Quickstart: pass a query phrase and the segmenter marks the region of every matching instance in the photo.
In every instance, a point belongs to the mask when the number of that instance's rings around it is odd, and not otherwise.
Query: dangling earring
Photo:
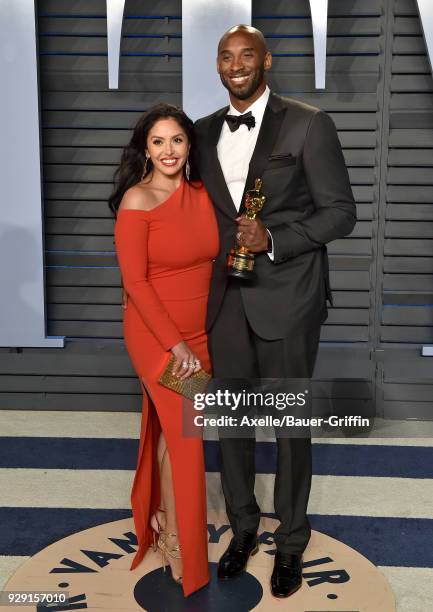
[[[147,174],[148,170],[148,163],[150,156],[148,155],[146,155],[145,163],[144,165],[143,172],[141,178],[141,180],[143,180]]]
[[[191,170],[189,160],[187,160],[185,167],[185,174],[188,181],[189,181],[190,177],[190,174]]]

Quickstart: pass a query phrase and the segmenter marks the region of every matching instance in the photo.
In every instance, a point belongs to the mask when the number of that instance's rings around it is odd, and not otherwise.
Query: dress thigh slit
[[[140,380],[143,387],[143,407],[142,426],[136,475],[131,495],[131,500],[139,547],[131,567],[132,570],[139,564],[153,540],[150,519],[160,504],[160,478],[157,457],[157,446],[160,433],[164,433],[171,466],[178,533],[183,565],[182,587],[186,596],[196,590],[198,584],[206,584],[208,580],[207,541],[207,519],[205,474],[202,443],[202,438],[183,437],[182,418],[183,397],[157,383]]]

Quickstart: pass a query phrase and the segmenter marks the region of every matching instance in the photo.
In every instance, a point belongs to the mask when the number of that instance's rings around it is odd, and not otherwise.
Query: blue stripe
[[[0,437],[0,468],[7,468],[72,469],[84,469],[131,470],[135,469],[138,449],[138,441],[133,439],[62,438],[21,437]]]
[[[433,567],[433,551],[426,543],[433,541],[433,520],[425,519],[409,519],[373,517],[312,515],[310,519],[313,528],[339,540],[354,548],[377,565],[416,567]],[[52,543],[71,534],[97,525],[131,516],[130,511],[120,509],[108,510],[35,508],[0,508],[0,555],[14,555],[27,556],[32,555]]]
[[[67,56],[96,57],[107,57],[109,53],[101,52],[81,52],[73,51],[69,52],[51,51],[40,51],[39,56]],[[119,57],[182,57],[182,53],[154,52],[122,52]],[[347,57],[376,56],[380,53],[369,52],[349,53],[351,52],[342,53],[327,53],[327,57]],[[310,53],[279,53],[273,52],[272,57],[314,57],[314,54]]]
[[[376,565],[384,565],[402,567],[433,567],[433,550],[427,543],[433,541],[433,519],[408,519],[400,518],[320,515],[313,515],[309,517],[313,529],[324,533],[348,545],[361,553]]]
[[[130,517],[131,511],[124,509],[97,509],[37,508],[0,508],[0,555],[12,555],[27,556],[32,555],[49,545],[71,534],[105,523]]]
[[[88,33],[74,33],[52,32],[48,32],[39,34],[40,37],[71,37],[75,38],[88,37],[107,38],[106,34]],[[122,34],[122,38],[132,38],[155,39],[180,39],[182,34],[149,34],[141,33],[139,34]]]
[[[110,266],[106,265],[98,266],[81,266],[59,265],[45,265],[46,270],[47,269],[115,269],[119,269],[119,266]]]
[[[108,15],[104,14],[76,14],[52,13],[48,13],[40,12],[37,17],[44,18],[50,18],[73,19],[102,19],[106,20]],[[182,17],[172,15],[168,16],[140,15],[124,15],[123,20],[133,20],[137,19],[150,20],[160,20],[171,19],[180,20]]]
[[[83,13],[73,14],[39,12],[38,16],[43,18],[94,19],[107,19],[106,14],[81,14]],[[253,14],[252,19],[281,20],[309,20],[312,16],[308,13],[304,14],[268,15],[259,15]],[[181,16],[143,15],[124,15],[123,19],[152,19],[156,20],[175,19],[181,20]],[[381,13],[363,14],[355,14],[345,15],[338,14],[336,15],[329,14],[327,18],[352,19],[357,17],[362,18],[369,18],[380,17]]]
[[[135,470],[138,441],[133,439],[66,438],[26,437],[0,437],[0,468],[80,469]],[[315,443],[313,447],[313,473],[319,475],[419,478],[433,478],[433,447],[410,447],[373,445],[327,444]],[[259,442],[256,449],[256,464],[258,473],[275,473],[276,447],[273,442]],[[219,443],[215,441],[205,441],[206,459],[206,471],[211,472],[219,472]]]
[[[70,52],[48,51],[42,51],[38,53],[41,56],[77,56],[86,57],[90,56],[101,57],[107,57],[109,53],[101,52]],[[182,57],[180,53],[149,53],[151,52],[143,53],[136,52],[134,53],[128,53],[120,53],[120,57]]]
[[[66,19],[106,19],[107,17],[104,13],[98,14],[68,13],[57,13],[39,12],[38,17],[50,17]],[[254,14],[251,18],[256,19],[310,19],[311,17],[310,13],[305,13],[305,15],[258,15]],[[134,15],[124,15],[123,19],[181,19],[180,15]],[[355,13],[350,15],[328,15],[329,19],[337,18],[340,19],[352,19],[356,17],[364,18],[369,17],[381,17],[380,13],[373,13],[369,14],[363,13],[359,14]]]
[[[376,565],[385,565],[401,567],[433,567],[433,550],[427,543],[433,541],[433,519],[413,519],[378,517],[311,515],[310,520],[313,529],[324,533],[348,545],[361,553]]]
[[[329,57],[349,57],[374,56],[378,56],[380,53],[367,53],[369,52],[361,53],[352,53],[346,52],[348,53],[327,53],[326,56]],[[272,57],[314,57],[314,53],[272,53]],[[356,183],[352,183],[353,186]],[[364,184],[363,182],[359,184]],[[332,269],[335,270],[335,268]]]
[[[115,251],[100,251],[84,250],[62,249],[45,249],[45,253],[55,253],[78,254],[88,255],[89,254],[96,255],[113,256],[115,253]]]
[[[422,478],[433,478],[433,447],[412,447],[373,445],[327,444],[315,443],[313,447],[313,474],[320,475],[349,476],[378,477]],[[258,473],[274,473],[276,464],[276,445],[271,442],[257,443],[256,456],[256,468]],[[207,471],[219,471],[218,448],[218,442],[206,442],[206,467]]]

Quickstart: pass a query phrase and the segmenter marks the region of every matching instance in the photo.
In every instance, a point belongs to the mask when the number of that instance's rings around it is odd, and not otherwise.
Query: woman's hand
[[[170,349],[173,355],[174,355],[176,360],[172,369],[173,374],[182,380],[187,378],[201,369],[200,361],[195,354],[186,343],[182,341]]]

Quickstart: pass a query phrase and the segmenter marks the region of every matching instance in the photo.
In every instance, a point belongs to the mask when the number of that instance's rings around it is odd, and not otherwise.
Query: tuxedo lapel
[[[245,212],[244,202],[246,190],[254,189],[255,179],[262,178],[262,175],[272,151],[277,138],[286,112],[286,108],[279,97],[271,93],[269,99],[263,118],[259,134],[253,154],[249,165],[249,169],[239,212]],[[266,185],[263,185],[263,191],[266,196]]]
[[[214,114],[209,124],[207,146],[207,159],[204,170],[207,189],[215,205],[223,212],[234,218],[244,211],[244,197],[247,190],[253,189],[256,178],[261,178],[279,133],[285,113],[286,107],[281,99],[271,92],[264,115],[256,144],[250,163],[240,209],[238,212],[228,189],[217,154],[217,147],[228,106],[221,109]],[[263,190],[266,195],[265,184]]]
[[[229,108],[228,106],[215,113],[210,122],[208,136],[208,140],[207,163],[205,168],[206,178],[206,186],[214,203],[224,212],[232,217],[236,217],[238,213],[226,183],[218,157],[217,150],[217,146],[226,114]]]

